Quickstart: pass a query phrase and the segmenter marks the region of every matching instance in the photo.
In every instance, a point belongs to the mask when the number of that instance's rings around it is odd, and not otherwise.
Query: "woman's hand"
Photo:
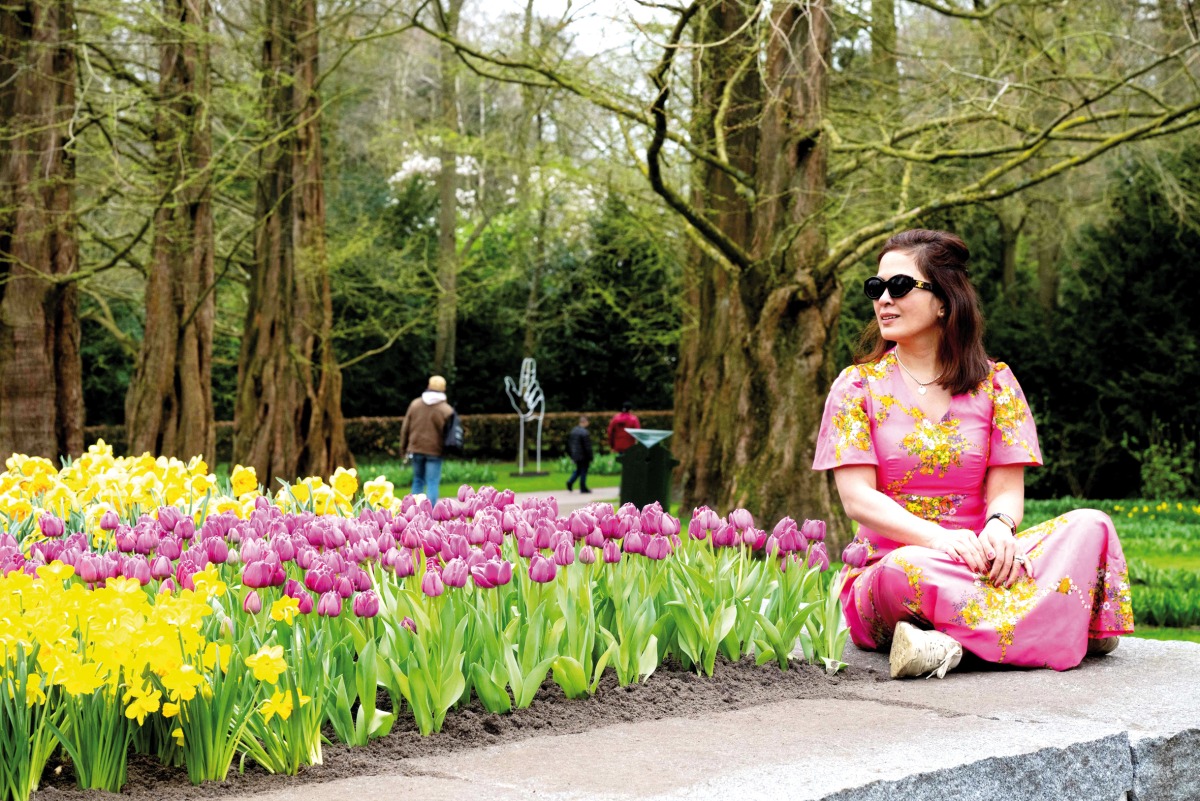
[[[947,529],[936,537],[930,547],[943,552],[960,561],[965,562],[972,571],[982,574],[987,572],[990,563],[980,538],[972,531],[964,529]]]
[[[989,578],[995,586],[1011,587],[1016,581],[1022,568],[1032,578],[1032,566],[1024,555],[1019,554],[1016,539],[1010,530],[999,521],[990,521],[979,536],[979,540],[986,552],[985,555],[990,564]]]

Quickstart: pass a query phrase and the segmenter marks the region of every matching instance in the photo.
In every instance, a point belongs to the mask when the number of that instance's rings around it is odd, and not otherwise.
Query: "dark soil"
[[[166,768],[150,757],[130,756],[128,783],[119,796],[76,788],[70,765],[50,766],[33,801],[77,799],[124,798],[169,801],[250,794],[295,785],[355,776],[406,773],[406,759],[457,752],[539,736],[578,733],[614,724],[677,717],[693,717],[792,699],[841,698],[850,684],[886,680],[888,675],[861,668],[830,677],[814,666],[794,663],[788,671],[782,671],[773,663],[757,667],[749,657],[735,663],[719,658],[712,678],[698,675],[669,662],[641,683],[621,688],[610,670],[602,680],[595,697],[569,701],[549,678],[530,707],[502,715],[488,714],[476,700],[448,714],[442,731],[427,737],[420,736],[411,718],[402,713],[390,735],[354,749],[336,742],[323,748],[323,764],[304,768],[294,777],[271,775],[248,761],[244,773],[238,773],[236,761],[227,781],[191,786],[184,768]]]

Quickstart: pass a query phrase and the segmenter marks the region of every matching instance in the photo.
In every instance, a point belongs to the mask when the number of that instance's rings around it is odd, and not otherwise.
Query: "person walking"
[[[578,424],[570,432],[567,439],[567,447],[568,455],[574,463],[575,469],[567,483],[567,489],[572,492],[574,483],[578,478],[580,486],[580,493],[586,494],[592,492],[587,487],[587,472],[593,457],[593,448],[590,433],[588,429],[589,421],[588,416],[580,416]]]
[[[439,484],[442,470],[444,433],[444,427],[455,410],[447,401],[445,377],[434,375],[429,378],[427,389],[410,403],[402,425],[400,440],[400,449],[411,462],[413,471],[412,494],[426,494],[431,503],[436,503],[439,496]]]
[[[638,417],[631,412],[632,404],[628,400],[622,404],[621,411],[611,419],[607,429],[608,442],[611,450],[616,453],[621,453],[627,450],[635,444],[635,439],[625,430],[629,428],[637,429],[641,427]]]

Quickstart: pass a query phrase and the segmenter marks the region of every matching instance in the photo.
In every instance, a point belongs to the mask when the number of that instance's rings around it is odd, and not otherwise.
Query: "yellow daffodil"
[[[290,625],[299,613],[299,604],[298,600],[289,596],[285,596],[272,603],[270,611],[270,616],[273,620],[285,622],[286,624]]]
[[[257,680],[273,684],[277,682],[279,676],[287,670],[287,665],[283,657],[283,646],[262,646],[255,655],[245,659],[246,666],[251,668],[253,674]]]
[[[123,701],[128,704],[124,715],[131,720],[136,719],[139,725],[143,725],[146,716],[158,711],[160,706],[161,692],[144,685],[132,685],[123,696]]]
[[[236,464],[230,474],[232,489],[234,496],[240,496],[253,491],[257,491],[259,484],[255,468]]]

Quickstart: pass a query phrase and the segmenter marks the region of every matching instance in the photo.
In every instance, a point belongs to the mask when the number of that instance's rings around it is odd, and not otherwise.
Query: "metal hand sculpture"
[[[536,361],[532,358],[525,358],[522,362],[519,383],[513,381],[511,377],[504,377],[505,387],[511,404],[518,414],[520,423],[518,459],[518,473],[524,473],[524,457],[525,453],[524,436],[525,422],[536,418],[538,422],[536,452],[536,471],[540,473],[540,463],[542,426],[545,409],[544,395],[536,378]]]

